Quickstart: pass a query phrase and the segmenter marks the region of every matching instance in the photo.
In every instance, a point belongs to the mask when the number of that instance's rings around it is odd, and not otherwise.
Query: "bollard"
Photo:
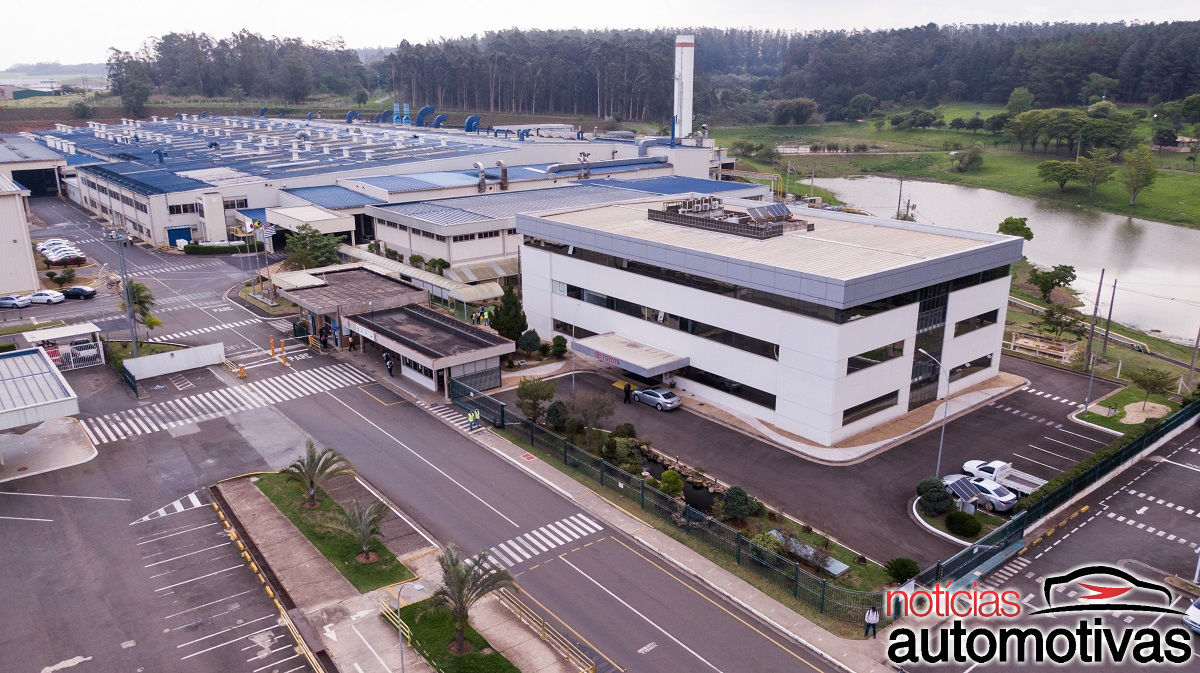
[[[244,367],[245,366],[239,365],[238,372],[237,376],[239,377],[237,378],[246,378],[246,372]]]
[[[280,361],[283,365],[287,366],[286,349],[286,343],[281,340],[280,345]]]
[[[275,357],[275,338],[272,334],[269,338],[270,353],[271,357]],[[282,345],[282,339],[281,342]]]

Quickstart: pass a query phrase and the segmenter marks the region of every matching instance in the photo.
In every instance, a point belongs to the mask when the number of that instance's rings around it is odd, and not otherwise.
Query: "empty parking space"
[[[292,673],[309,670],[285,626],[280,623],[278,611],[213,510],[207,506],[207,499],[202,492],[188,495],[131,524],[136,527],[138,556],[148,583],[165,641],[164,647],[173,650],[180,671],[223,671],[231,673]]]

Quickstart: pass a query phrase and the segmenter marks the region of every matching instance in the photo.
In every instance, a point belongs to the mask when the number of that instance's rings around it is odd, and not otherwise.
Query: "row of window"
[[[850,374],[895,358],[901,357],[904,353],[904,340],[896,342],[870,350],[848,358],[846,374]]]
[[[844,426],[889,408],[898,404],[898,397],[899,391],[894,391],[843,410],[842,426]],[[948,380],[952,382],[991,367],[994,355],[990,353],[978,358],[951,368],[948,373]],[[898,342],[901,347],[903,342]]]
[[[773,343],[661,310],[563,283],[554,280],[553,288],[555,293],[563,295],[661,325],[673,329],[697,336],[762,357],[778,360],[779,346]]]
[[[198,212],[197,203],[188,203],[184,204],[168,205],[168,211],[170,215],[193,214]]]
[[[84,184],[97,192],[119,200],[126,205],[132,206],[141,212],[148,213],[148,206],[144,203],[136,200],[115,190],[111,190],[87,178],[81,178]]]
[[[503,232],[509,235],[517,235],[517,230],[514,228],[506,230],[496,230],[452,236],[452,242],[460,242],[479,239],[495,238],[500,236]],[[404,232],[411,230],[408,226],[384,219],[376,218],[375,222],[389,228]],[[443,241],[447,240],[445,236],[436,234],[432,232],[412,227],[411,231],[424,237]]]
[[[994,355],[990,353],[976,359],[951,368],[948,373],[948,379],[952,382],[991,367]]]
[[[460,242],[474,240],[476,239],[476,234],[466,234],[462,235],[457,235],[452,237],[452,242]]]
[[[841,324],[920,301],[926,288],[902,293],[857,306],[841,309],[748,287],[741,286],[654,265],[563,244],[527,237],[524,244],[558,254],[575,257],[585,261],[615,268],[679,285],[795,313],[804,316]],[[958,278],[948,283],[950,290],[955,291],[1008,276],[1010,268],[1006,265]]]
[[[407,367],[419,373],[424,377],[432,379],[434,376],[433,370],[404,356],[401,356],[403,366]]]
[[[244,209],[248,208],[248,200],[244,198],[236,198],[234,199],[226,199],[223,203],[225,210],[229,210]]]

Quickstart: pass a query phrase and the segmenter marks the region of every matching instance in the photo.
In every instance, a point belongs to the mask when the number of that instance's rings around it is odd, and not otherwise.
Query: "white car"
[[[980,492],[979,498],[980,504],[988,510],[997,511],[1009,511],[1014,507],[1018,499],[1016,494],[997,482],[983,477],[971,477],[961,474],[945,476],[942,482],[948,486],[952,483],[961,479],[966,479]]]
[[[44,252],[41,254],[52,261],[72,257],[82,257],[84,256],[82,252],[77,250],[63,248]]]
[[[36,248],[40,251],[55,245],[69,245],[71,242],[65,239],[48,239],[37,243]]]
[[[60,292],[53,290],[41,290],[30,295],[29,298],[32,303],[55,304],[59,303],[65,300],[65,296]]]
[[[9,308],[21,308],[29,306],[31,301],[29,296],[17,295],[8,295],[0,296],[0,307]]]
[[[1184,613],[1183,620],[1186,626],[1199,633],[1200,633],[1200,597],[1192,603]]]

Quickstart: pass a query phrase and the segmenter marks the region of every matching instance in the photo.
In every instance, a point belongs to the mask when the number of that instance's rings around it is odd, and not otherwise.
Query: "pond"
[[[1027,217],[1035,238],[1025,244],[1025,256],[1032,262],[1046,267],[1061,264],[1074,265],[1078,278],[1072,289],[1081,291],[1081,311],[1090,314],[1102,268],[1106,269],[1100,312],[1101,321],[1107,313],[1113,278],[1118,279],[1112,319],[1146,331],[1161,330],[1161,336],[1190,345],[1200,324],[1200,230],[1085,209],[1064,203],[1017,196],[990,190],[943,183],[905,180],[902,198],[913,200],[917,222],[992,233],[1006,216]],[[900,185],[896,178],[870,177],[816,179],[817,186],[830,190],[844,202],[886,218],[895,212]]]
[[[685,482],[683,494],[685,502],[693,508],[705,514],[710,514],[716,497],[711,493],[705,488],[697,487],[689,482]],[[643,460],[644,467],[656,480],[661,480],[662,474],[667,468],[658,462],[648,460]]]

